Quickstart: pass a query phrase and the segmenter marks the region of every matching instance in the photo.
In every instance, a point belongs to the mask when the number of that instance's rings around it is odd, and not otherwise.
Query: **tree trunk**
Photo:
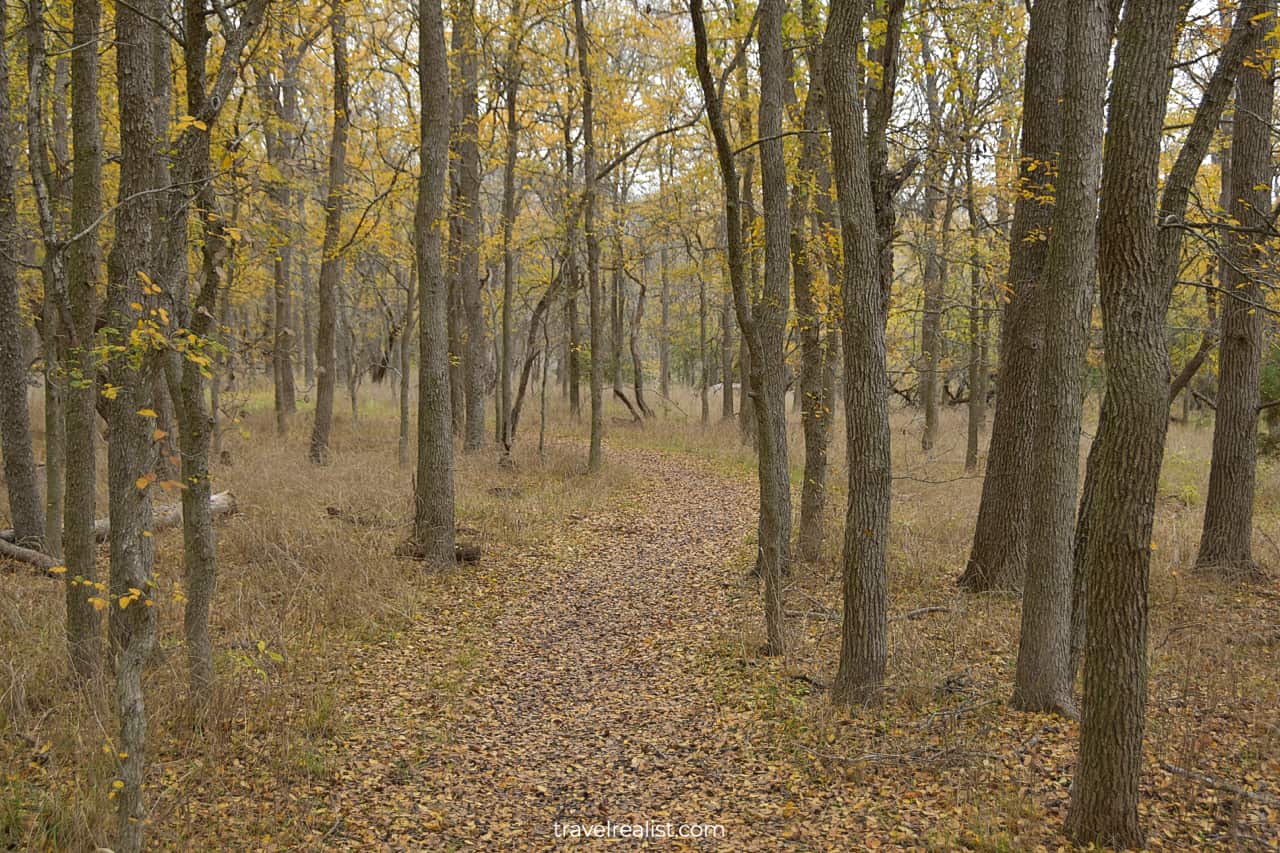
[[[150,598],[154,560],[154,541],[149,534],[152,520],[151,484],[156,456],[152,445],[151,422],[137,413],[150,405],[155,356],[144,351],[137,362],[117,357],[108,364],[109,378],[115,392],[107,404],[109,513],[111,526],[109,594],[105,598],[110,616],[109,632],[116,676],[116,701],[121,729],[116,748],[123,754],[118,771],[116,850],[136,853],[142,849],[146,814],[143,792],[147,723],[142,677],[155,640],[155,610],[140,599]],[[145,194],[157,188],[160,138],[151,103],[157,87],[154,22],[163,14],[155,0],[143,0],[115,9],[116,79],[120,117],[120,169],[114,245],[108,260],[108,325],[115,329],[130,329],[160,303],[153,286],[143,287],[143,276],[154,267],[156,197]]]
[[[742,230],[745,247],[747,268],[746,277],[748,292],[752,297],[759,292],[761,275],[757,249],[753,244],[753,237],[757,215],[754,202],[753,178],[754,172],[754,157],[747,156],[743,167],[741,203],[742,207]],[[755,405],[762,391],[752,384],[754,375],[749,337],[744,328],[744,333],[739,339],[739,351],[738,356],[742,381],[738,415],[739,434],[745,444],[755,446],[757,419]],[[742,122],[742,132],[746,138],[751,138],[749,111],[743,110],[748,118]],[[749,103],[744,82],[740,94],[744,105]]]
[[[710,417],[708,387],[708,375],[709,371],[707,315],[708,311],[706,282],[699,266],[697,274],[699,303],[699,389],[701,424],[704,430],[709,422]]]
[[[50,141],[47,136],[45,106],[48,70],[44,31],[44,6],[40,0],[32,0],[26,4],[27,77],[26,120],[28,163],[43,249],[41,268],[43,291],[40,328],[43,356],[44,413],[45,425],[45,472],[44,551],[59,558],[63,550],[62,538],[65,466],[64,367],[67,347],[66,330],[62,329],[61,311],[65,300],[65,257],[59,234],[59,212],[66,204],[50,160]]]
[[[721,310],[721,355],[722,420],[732,420],[735,416],[733,355],[734,347],[734,320],[731,288],[726,288],[723,295]],[[742,390],[745,395],[745,383]]]
[[[665,401],[670,400],[670,310],[671,300],[669,270],[669,249],[665,242],[659,251],[660,293],[659,363],[659,392]]]
[[[308,457],[314,464],[327,464],[329,457],[329,440],[332,423],[337,366],[335,341],[337,317],[337,299],[344,268],[344,259],[339,250],[342,217],[345,200],[346,148],[349,123],[349,86],[344,7],[343,0],[335,0],[330,22],[333,46],[334,82],[333,130],[330,142],[327,194],[318,299],[319,304],[316,346],[317,376],[316,409]]]
[[[1032,8],[1025,63],[1019,191],[1011,227],[1007,284],[1008,301],[1004,309],[998,391],[981,497],[971,553],[958,584],[969,592],[1020,588],[1025,571],[1029,487],[1027,466],[1036,415],[1036,398],[1044,327],[1038,303],[1038,280],[1044,263],[1052,219],[1052,173],[1061,136],[1062,58],[1062,31],[1057,17],[1060,7],[1052,3],[1036,3]]]
[[[644,378],[643,365],[639,349],[639,336],[641,332],[646,296],[646,288],[642,279],[636,279],[638,290],[636,305],[632,317],[629,332],[629,350],[631,358],[633,371],[633,389],[636,407],[643,416],[648,417],[653,416],[653,411],[648,405],[644,397]]]
[[[1257,429],[1260,401],[1259,378],[1263,339],[1263,279],[1268,260],[1260,233],[1265,233],[1271,219],[1270,183],[1272,175],[1270,128],[1274,96],[1270,56],[1259,53],[1263,46],[1263,28],[1254,28],[1249,48],[1251,59],[1237,77],[1231,149],[1229,212],[1232,221],[1246,231],[1232,231],[1226,242],[1230,262],[1223,264],[1223,299],[1219,356],[1219,381],[1208,494],[1196,568],[1229,575],[1257,576],[1261,573],[1251,554],[1254,497],[1257,471]],[[1262,3],[1264,12],[1274,17],[1275,0]]]
[[[570,291],[566,299],[566,320],[568,328],[567,375],[570,415],[575,420],[579,419],[581,414],[580,386],[581,382],[581,363],[580,359],[581,343],[577,295],[580,288],[581,278],[577,265],[577,256],[576,251],[570,255]]]
[[[418,461],[416,473],[413,541],[425,559],[440,567],[454,564],[454,465],[450,391],[448,369],[447,313],[448,288],[443,267],[443,227],[440,221],[444,202],[450,132],[448,55],[445,47],[443,16],[439,0],[419,0],[419,81],[422,107],[420,145],[422,160],[415,214],[416,251],[419,285],[420,339],[418,431]]]
[[[981,266],[979,254],[981,231],[973,171],[973,145],[971,140],[965,142],[966,204],[969,222],[970,253],[969,336],[969,355],[968,378],[969,392],[965,470],[971,472],[977,469],[980,439],[986,416],[986,366],[984,354],[986,350],[986,330],[984,301],[981,284]]]
[[[516,54],[518,48],[513,39],[503,71],[503,94],[506,117],[505,129],[506,137],[503,178],[501,234],[503,270],[503,296],[501,312],[501,357],[499,368],[500,423],[499,429],[501,453],[505,459],[510,455],[512,391],[511,378],[513,359],[511,348],[513,342],[512,315],[515,309],[515,253],[512,244],[516,205],[515,172],[518,157],[519,127],[517,116],[517,100],[520,83],[520,74]]]
[[[922,277],[921,356],[925,362],[920,378],[920,396],[924,409],[925,422],[920,445],[926,453],[932,451],[937,441],[939,424],[940,366],[944,344],[942,328],[946,283],[944,247],[950,228],[950,220],[953,207],[950,190],[946,199],[946,213],[939,226],[939,207],[943,202],[943,193],[932,180],[925,184],[923,205],[925,241]],[[938,88],[938,76],[931,52],[930,41],[927,30],[921,37],[922,58],[925,62],[925,98],[929,116],[930,148],[939,151],[943,148],[943,109]],[[948,152],[931,157],[933,167],[945,169],[952,156]],[[953,165],[949,187],[954,184],[955,169]]]
[[[399,384],[399,439],[397,457],[398,463],[402,468],[408,466],[410,455],[410,440],[411,422],[409,402],[413,334],[415,322],[414,307],[417,296],[417,267],[416,261],[409,274],[406,295],[405,314],[399,352],[400,371]]]
[[[765,0],[761,5],[757,38],[761,60],[759,116],[761,179],[765,245],[764,252],[763,288],[751,311],[751,333],[747,338],[751,351],[751,388],[759,394],[753,402],[760,472],[761,506],[760,573],[764,581],[764,602],[768,637],[767,652],[780,655],[786,650],[783,614],[783,578],[789,571],[792,516],[785,407],[786,385],[785,337],[790,298],[790,233],[787,174],[782,135],[788,71],[782,32],[786,0]]]
[[[463,450],[477,450],[485,444],[484,374],[486,363],[486,326],[482,296],[483,280],[480,274],[481,210],[479,200],[481,180],[478,135],[478,57],[474,0],[459,0],[455,10],[451,36],[460,78],[454,105],[458,121],[454,133],[457,156],[457,182],[450,220],[451,259],[456,261],[457,286],[461,293],[464,330],[463,367],[464,397],[452,399],[455,406],[464,407]]]
[[[1099,271],[1108,387],[1103,405],[1104,419],[1090,455],[1095,478],[1085,562],[1088,619],[1080,748],[1066,830],[1076,843],[1126,847],[1143,845],[1138,813],[1146,694],[1148,585],[1155,498],[1168,420],[1169,365],[1165,325],[1169,301],[1177,276],[1182,230],[1159,225],[1183,218],[1196,172],[1203,161],[1246,50],[1247,34],[1261,23],[1264,0],[1251,0],[1243,5],[1172,168],[1157,208],[1158,167],[1169,84],[1168,61],[1185,4],[1175,0],[1126,7],[1117,40],[1104,159],[1099,228]]]
[[[271,350],[276,428],[279,435],[287,434],[291,418],[296,409],[296,392],[293,373],[294,327],[292,315],[292,288],[290,278],[295,269],[294,248],[302,232],[300,220],[294,221],[294,200],[303,194],[289,185],[289,177],[296,177],[297,169],[292,165],[298,155],[298,66],[302,55],[292,49],[281,59],[280,78],[262,68],[256,77],[260,107],[274,119],[263,124],[268,162],[274,167],[276,174],[267,186],[272,234],[272,343]],[[287,26],[281,21],[281,37],[287,36]]]
[[[82,48],[71,53],[71,77],[73,164],[70,230],[85,236],[67,246],[67,297],[71,328],[67,362],[69,379],[65,406],[67,455],[77,463],[66,467],[64,534],[66,623],[69,652],[75,672],[88,683],[102,668],[101,616],[88,600],[98,578],[94,532],[96,493],[96,431],[97,363],[92,342],[96,317],[96,284],[100,276],[101,258],[96,221],[102,206],[102,142],[99,96],[99,35],[101,28],[100,0],[73,0],[72,41]]]
[[[1106,0],[1042,0],[1062,6],[1066,67],[1064,88],[1062,157],[1052,230],[1042,279],[1045,347],[1041,358],[1035,447],[1030,466],[1037,487],[1030,501],[1027,566],[1013,704],[1019,710],[1078,716],[1072,697],[1074,678],[1070,654],[1074,526],[1075,520],[1082,406],[1082,378],[1097,257],[1095,228],[1104,119],[1103,107],[1109,42]],[[979,393],[976,381],[970,381],[971,399]],[[971,208],[973,203],[971,166],[968,177]]]
[[[314,327],[311,270],[305,237],[307,233],[306,202],[306,192],[294,193],[296,207],[297,231],[302,237],[295,249],[294,256],[298,266],[299,294],[302,304],[302,353],[305,385],[308,390],[315,386],[316,378],[315,332]]]
[[[813,269],[808,237],[812,191],[825,154],[820,134],[825,110],[820,52],[810,49],[808,90],[803,109],[803,126],[806,131],[800,140],[801,149],[791,192],[790,249],[800,355],[799,387],[796,397],[800,407],[805,453],[797,549],[802,560],[812,562],[820,556],[824,539],[827,478],[827,455],[830,430],[830,402],[826,394],[823,322],[819,306],[813,292]],[[802,6],[805,29],[815,41],[819,37],[811,1]]]
[[[588,471],[593,473],[599,471],[603,465],[603,382],[601,294],[599,277],[600,251],[598,236],[595,229],[596,173],[596,152],[594,138],[594,119],[593,86],[590,70],[589,43],[584,14],[584,0],[574,0],[575,41],[579,73],[583,89],[582,96],[584,161],[583,224],[587,253],[587,273],[590,310],[590,342],[591,354],[590,377],[591,420]]]
[[[17,259],[21,254],[16,203],[16,123],[10,106],[9,63],[7,47],[0,44],[0,448],[3,452],[4,477],[8,493],[10,513],[20,543],[43,549],[45,524],[32,441],[28,400],[28,375],[20,301]]]
[[[879,699],[885,673],[887,640],[886,553],[891,482],[885,341],[887,298],[880,281],[875,208],[857,91],[857,43],[865,5],[861,0],[833,0],[823,44],[823,66],[832,138],[833,176],[837,191],[844,259],[842,282],[844,296],[843,337],[848,492],[843,551],[843,616],[840,664],[832,690],[833,701],[841,705],[873,703]]]
[[[789,556],[790,512],[790,487],[786,460],[785,383],[782,344],[789,296],[786,179],[780,135],[785,84],[785,73],[781,29],[784,4],[779,0],[766,0],[760,9],[758,42],[762,59],[760,129],[762,137],[774,137],[761,145],[761,158],[768,161],[764,183],[766,190],[766,271],[764,291],[754,305],[750,300],[738,178],[733,149],[726,131],[721,99],[709,64],[707,36],[700,0],[691,0],[689,5],[695,38],[695,63],[717,155],[724,193],[729,275],[738,323],[754,356],[749,386],[760,391],[756,409],[758,432],[758,473],[760,484],[760,515],[757,570],[764,582],[764,605],[768,654],[782,654],[786,650],[782,582]]]

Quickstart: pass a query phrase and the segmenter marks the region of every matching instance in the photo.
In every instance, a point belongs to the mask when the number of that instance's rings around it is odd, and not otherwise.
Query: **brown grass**
[[[160,835],[175,843],[181,828],[164,824],[175,804],[165,795],[180,780],[200,777],[203,768],[232,762],[241,750],[272,750],[292,769],[322,758],[309,745],[333,734],[333,688],[360,648],[396,634],[418,611],[446,606],[464,582],[468,568],[432,575],[415,561],[393,557],[391,551],[409,532],[412,469],[397,466],[397,408],[387,393],[365,392],[358,425],[351,422],[349,408],[337,407],[330,465],[319,470],[306,461],[310,413],[299,413],[287,438],[276,437],[268,391],[246,399],[245,435],[231,430],[224,440],[234,464],[214,468],[215,487],[235,493],[241,514],[219,525],[220,573],[213,620],[219,693],[206,716],[194,721],[187,710],[181,638],[181,535],[173,530],[157,537],[160,636],[147,687],[152,736],[152,819]],[[113,815],[107,797],[114,771],[109,704],[75,692],[65,651],[62,586],[13,563],[0,569],[0,768],[0,849],[89,849],[109,843]],[[584,453],[560,431],[538,458],[536,419],[527,421],[514,468],[500,467],[492,450],[458,457],[457,520],[495,561],[543,540],[570,516],[625,491],[630,473],[617,467],[587,479]],[[363,522],[354,524],[327,516],[326,507],[337,506]],[[100,514],[106,514],[104,476],[99,485]],[[99,553],[99,572],[107,574],[105,547]]]
[[[333,757],[320,746],[340,733],[334,690],[361,649],[388,640],[423,610],[445,613],[456,596],[480,594],[464,569],[433,575],[390,551],[407,534],[411,473],[396,466],[396,410],[389,394],[367,394],[358,425],[339,407],[330,466],[318,470],[305,462],[309,417],[300,413],[286,439],[275,436],[267,393],[246,399],[246,438],[233,433],[225,440],[235,464],[215,470],[217,486],[236,493],[243,513],[220,526],[221,573],[214,620],[220,695],[207,715],[194,721],[186,709],[180,637],[180,535],[171,532],[159,537],[161,642],[148,686],[153,729],[153,837],[168,846],[182,847],[173,792],[199,782],[210,767],[230,767],[244,751],[268,752],[288,777],[323,776]],[[776,725],[776,750],[803,771],[862,785],[905,771],[938,809],[959,808],[963,821],[940,820],[930,846],[1025,849],[1054,838],[1070,774],[1075,727],[1051,719],[1012,714],[1005,706],[1019,631],[1017,599],[1008,595],[960,596],[953,583],[967,555],[981,479],[963,471],[964,415],[960,409],[945,412],[940,448],[927,460],[918,449],[919,420],[908,411],[894,413],[894,504],[890,552],[891,614],[937,605],[949,610],[891,626],[890,697],[884,709],[854,719],[835,713],[802,682],[764,678],[733,689],[759,690],[758,707]],[[1152,578],[1150,757],[1250,784],[1279,774],[1280,598],[1275,584],[1239,588],[1191,572],[1206,489],[1211,425],[1173,425],[1161,483]],[[104,702],[73,692],[63,650],[62,587],[19,568],[0,577],[0,768],[0,847],[88,849],[111,838],[112,723]],[[458,518],[493,560],[554,539],[559,524],[603,501],[625,501],[632,472],[610,466],[601,477],[582,477],[584,425],[571,424],[559,397],[552,401],[547,454],[539,459],[537,401],[527,406],[515,469],[500,468],[492,451],[458,457]],[[712,425],[702,429],[695,397],[681,394],[667,416],[640,428],[610,427],[609,446],[643,445],[692,455],[735,477],[754,478],[753,454],[712,400]],[[1223,799],[1195,784],[1151,774],[1144,788],[1158,841],[1211,846],[1276,830],[1227,813]],[[844,503],[842,424],[837,420],[831,456],[830,538],[821,562],[793,573],[791,599],[799,609],[839,606],[839,526]],[[784,670],[829,682],[838,649],[838,628],[826,619],[798,621],[799,641]],[[1264,563],[1280,566],[1280,490],[1272,463],[1264,462],[1259,479],[1254,554]],[[722,638],[725,657],[740,657],[759,642],[759,624]],[[791,435],[793,481],[798,485],[803,443],[796,423]],[[337,506],[371,524],[352,524],[326,516],[326,506]],[[749,542],[725,551],[745,564]],[[207,784],[234,785],[225,773]],[[606,419],[624,412],[612,403]]]

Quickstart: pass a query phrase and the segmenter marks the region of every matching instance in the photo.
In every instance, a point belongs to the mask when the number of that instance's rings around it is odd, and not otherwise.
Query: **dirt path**
[[[352,709],[359,721],[344,740],[350,760],[332,797],[335,822],[329,843],[360,843],[412,848],[546,849],[571,844],[576,824],[632,823],[671,824],[720,824],[724,840],[696,845],[742,850],[746,821],[743,785],[763,796],[776,781],[761,759],[744,749],[705,672],[715,643],[738,631],[744,614],[754,613],[754,595],[737,567],[755,515],[751,486],[719,476],[684,458],[636,450],[612,455],[611,464],[628,464],[639,473],[637,490],[626,504],[580,520],[564,537],[510,564],[491,568],[506,580],[493,601],[459,602],[459,608],[384,645],[357,669]],[[717,829],[687,828],[686,833],[716,835]]]

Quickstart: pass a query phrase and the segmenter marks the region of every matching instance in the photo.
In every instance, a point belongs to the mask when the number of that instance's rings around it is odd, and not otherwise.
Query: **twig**
[[[825,608],[817,610],[785,610],[785,616],[795,618],[809,617],[814,618],[821,618],[836,622],[842,622],[842,614]],[[915,620],[930,613],[950,612],[950,608],[946,606],[927,606],[889,617],[887,621],[892,622],[907,620]]]
[[[1166,762],[1160,762],[1160,767],[1170,773],[1199,782],[1207,787],[1226,792],[1272,806],[1280,806],[1280,798],[1263,792],[1255,791],[1227,782],[1222,781],[1203,773],[1185,768]]]
[[[945,606],[927,606],[888,618],[890,622],[904,620],[914,620],[928,614],[942,612],[949,612],[949,607]]]

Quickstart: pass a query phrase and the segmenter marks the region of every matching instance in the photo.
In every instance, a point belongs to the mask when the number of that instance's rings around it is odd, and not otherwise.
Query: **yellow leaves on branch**
[[[184,115],[179,118],[176,127],[177,132],[182,132],[189,128],[193,128],[204,133],[208,131],[208,125],[204,122],[190,115]]]

